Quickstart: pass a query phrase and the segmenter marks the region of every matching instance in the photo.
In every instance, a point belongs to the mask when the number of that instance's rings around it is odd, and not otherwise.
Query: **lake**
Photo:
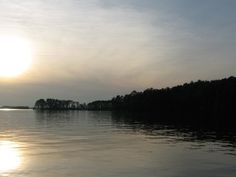
[[[19,110],[0,110],[0,176],[18,177],[122,177],[201,177],[236,177],[236,136],[230,133],[224,134],[211,131],[201,131],[187,127],[176,126],[160,123],[147,122],[136,118],[132,115],[120,114],[110,112],[88,111],[57,111],[51,112],[47,111]]]

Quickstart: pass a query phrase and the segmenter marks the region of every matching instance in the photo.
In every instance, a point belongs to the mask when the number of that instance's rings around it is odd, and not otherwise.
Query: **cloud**
[[[31,41],[34,48],[34,61],[30,70],[23,76],[9,83],[4,80],[0,81],[4,88],[0,88],[0,91],[11,90],[15,95],[14,99],[10,93],[0,95],[6,103],[14,102],[15,98],[25,94],[25,98],[19,99],[24,103],[32,104],[32,100],[36,97],[42,97],[46,96],[75,98],[79,97],[83,100],[104,99],[116,94],[126,93],[134,89],[141,90],[148,87],[164,87],[199,79],[214,79],[236,74],[234,68],[236,67],[235,54],[236,41],[235,43],[236,17],[235,11],[236,3],[232,0],[221,1],[215,0],[194,1],[190,0],[162,1],[156,0],[123,0],[119,1],[111,0],[83,0],[79,1],[73,0],[40,0],[36,1],[24,0],[0,1],[0,33],[8,33],[23,36]]]

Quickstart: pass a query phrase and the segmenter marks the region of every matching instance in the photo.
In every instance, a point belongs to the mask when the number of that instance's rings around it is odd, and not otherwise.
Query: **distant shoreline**
[[[109,100],[99,100],[88,103],[81,104],[77,101],[69,100],[61,100],[50,98],[37,100],[33,109],[40,110],[75,110],[120,111],[137,112],[138,114],[149,113],[155,113],[157,116],[146,117],[146,119],[159,120],[164,120],[172,122],[183,122],[204,125],[210,125],[218,128],[223,127],[234,127],[236,120],[235,102],[236,98],[236,77],[231,76],[231,77],[219,80],[207,81],[199,81],[187,83],[170,88],[156,89],[150,88],[140,92],[133,91],[129,94],[123,95],[118,95]]]
[[[1,106],[0,109],[33,109],[28,106]]]

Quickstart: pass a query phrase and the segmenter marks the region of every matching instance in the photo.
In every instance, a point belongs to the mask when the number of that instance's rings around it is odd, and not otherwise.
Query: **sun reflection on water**
[[[0,141],[0,174],[10,172],[17,169],[21,164],[22,159],[21,158],[20,152],[17,147],[17,144],[15,142],[9,141]]]

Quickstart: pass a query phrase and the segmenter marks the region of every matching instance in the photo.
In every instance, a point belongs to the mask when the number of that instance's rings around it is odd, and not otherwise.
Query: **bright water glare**
[[[122,115],[110,112],[100,112],[78,111],[42,112],[30,110],[15,110],[11,111],[0,111],[0,176],[19,177],[63,177],[67,176],[74,177],[119,177],[123,176],[128,177],[193,177],[197,176],[206,177],[236,177],[236,143],[234,135],[227,135],[221,136],[213,132],[203,133],[197,132],[189,129],[155,123],[148,123],[144,121],[138,120],[131,116]]]

